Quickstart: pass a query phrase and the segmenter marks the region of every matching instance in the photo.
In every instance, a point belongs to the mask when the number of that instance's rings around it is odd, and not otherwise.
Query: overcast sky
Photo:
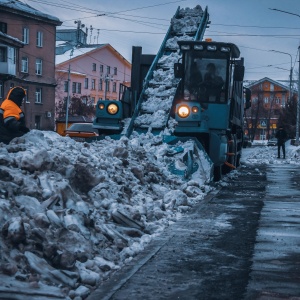
[[[188,7],[193,8],[199,4],[204,9],[208,7],[211,24],[207,30],[205,36],[217,41],[233,42],[240,48],[241,54],[245,59],[246,71],[246,80],[257,80],[266,76],[276,80],[289,80],[289,70],[293,67],[297,72],[294,76],[294,80],[298,79],[299,60],[297,55],[300,42],[300,0],[199,0],[185,0],[181,1],[169,0],[132,0],[128,1],[120,0],[88,0],[84,1],[78,0],[68,0],[63,2],[59,0],[21,0],[31,6],[42,11],[58,17],[64,24],[59,28],[76,28],[74,21],[80,19],[87,28],[94,27],[91,37],[89,32],[88,42],[95,43],[109,43],[127,59],[131,61],[132,46],[142,46],[144,54],[156,54],[170,25],[170,21],[179,6],[183,8]],[[274,50],[287,53],[270,52]]]

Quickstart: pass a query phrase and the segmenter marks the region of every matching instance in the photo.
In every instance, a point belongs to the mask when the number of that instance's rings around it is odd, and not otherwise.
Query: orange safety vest
[[[3,112],[3,118],[4,124],[12,118],[15,118],[16,120],[20,120],[21,117],[24,117],[24,113],[23,112],[17,104],[11,100],[7,99],[5,99],[1,105],[0,108]]]

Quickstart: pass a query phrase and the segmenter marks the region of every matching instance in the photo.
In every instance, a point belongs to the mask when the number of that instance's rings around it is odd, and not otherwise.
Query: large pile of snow
[[[199,169],[189,181],[170,173],[168,166],[173,163],[174,155],[170,154],[170,146],[162,142],[161,137],[148,134],[138,135],[134,133],[130,139],[124,137],[117,141],[109,138],[91,143],[78,143],[67,137],[62,137],[55,133],[33,130],[23,137],[14,139],[9,145],[0,144],[0,225],[1,229],[0,248],[0,297],[6,292],[22,294],[23,300],[27,290],[35,289],[29,293],[43,296],[50,295],[68,299],[79,297],[83,299],[98,285],[109,276],[126,264],[169,225],[177,220],[194,205],[200,201],[214,187],[205,179],[206,168]],[[241,168],[246,164],[260,165],[265,164],[300,164],[300,147],[290,146],[287,142],[287,159],[277,159],[277,147],[260,146],[245,149],[241,161]],[[239,170],[235,170],[222,180],[219,185],[226,186],[226,180],[231,180],[238,176]],[[182,149],[189,146],[181,143]]]
[[[199,176],[186,180],[171,174],[167,168],[174,156],[168,154],[169,146],[162,142],[161,138],[150,134],[138,136],[133,134],[130,140],[124,137],[116,141],[109,138],[91,143],[78,143],[67,137],[62,137],[53,132],[33,130],[24,136],[13,140],[9,145],[0,144],[0,225],[1,229],[0,246],[0,278],[3,283],[5,276],[10,278],[10,287],[22,282],[22,290],[32,286],[40,289],[44,286],[56,287],[67,297],[84,296],[114,271],[126,264],[169,224],[175,221],[194,204],[202,200],[211,188],[209,184]]]

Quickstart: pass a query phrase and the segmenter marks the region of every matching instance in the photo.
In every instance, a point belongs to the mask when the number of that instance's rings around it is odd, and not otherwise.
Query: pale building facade
[[[56,91],[56,102],[65,101],[73,97],[80,98],[90,104],[96,105],[97,101],[101,99],[114,100],[119,100],[120,89],[122,85],[130,86],[131,70],[131,64],[117,51],[109,44],[99,44],[95,45],[88,45],[77,48],[70,49],[63,54],[56,55],[56,80],[57,84]]]

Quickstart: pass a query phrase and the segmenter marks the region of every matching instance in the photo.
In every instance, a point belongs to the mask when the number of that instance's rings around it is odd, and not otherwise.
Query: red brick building
[[[8,52],[14,51],[13,59],[16,63],[15,72],[8,68],[0,68],[0,102],[3,101],[10,88],[14,86],[21,86],[27,90],[27,96],[22,107],[25,113],[27,126],[32,129],[53,130],[55,125],[54,120],[55,98],[55,88],[56,84],[55,75],[55,49],[56,27],[62,24],[59,19],[41,12],[17,0],[12,1],[0,0],[0,30],[3,34],[22,42],[24,46],[18,50],[9,50],[8,44],[2,43],[0,46],[2,50],[2,58],[4,65],[12,60],[8,56]]]
[[[267,140],[274,136],[277,129],[278,121],[281,112],[290,100],[290,91],[289,86],[280,83],[269,78],[265,77],[247,86],[251,91],[252,94],[251,99],[251,108],[246,111],[246,130],[245,134],[253,140]],[[292,90],[292,97],[294,91]]]

